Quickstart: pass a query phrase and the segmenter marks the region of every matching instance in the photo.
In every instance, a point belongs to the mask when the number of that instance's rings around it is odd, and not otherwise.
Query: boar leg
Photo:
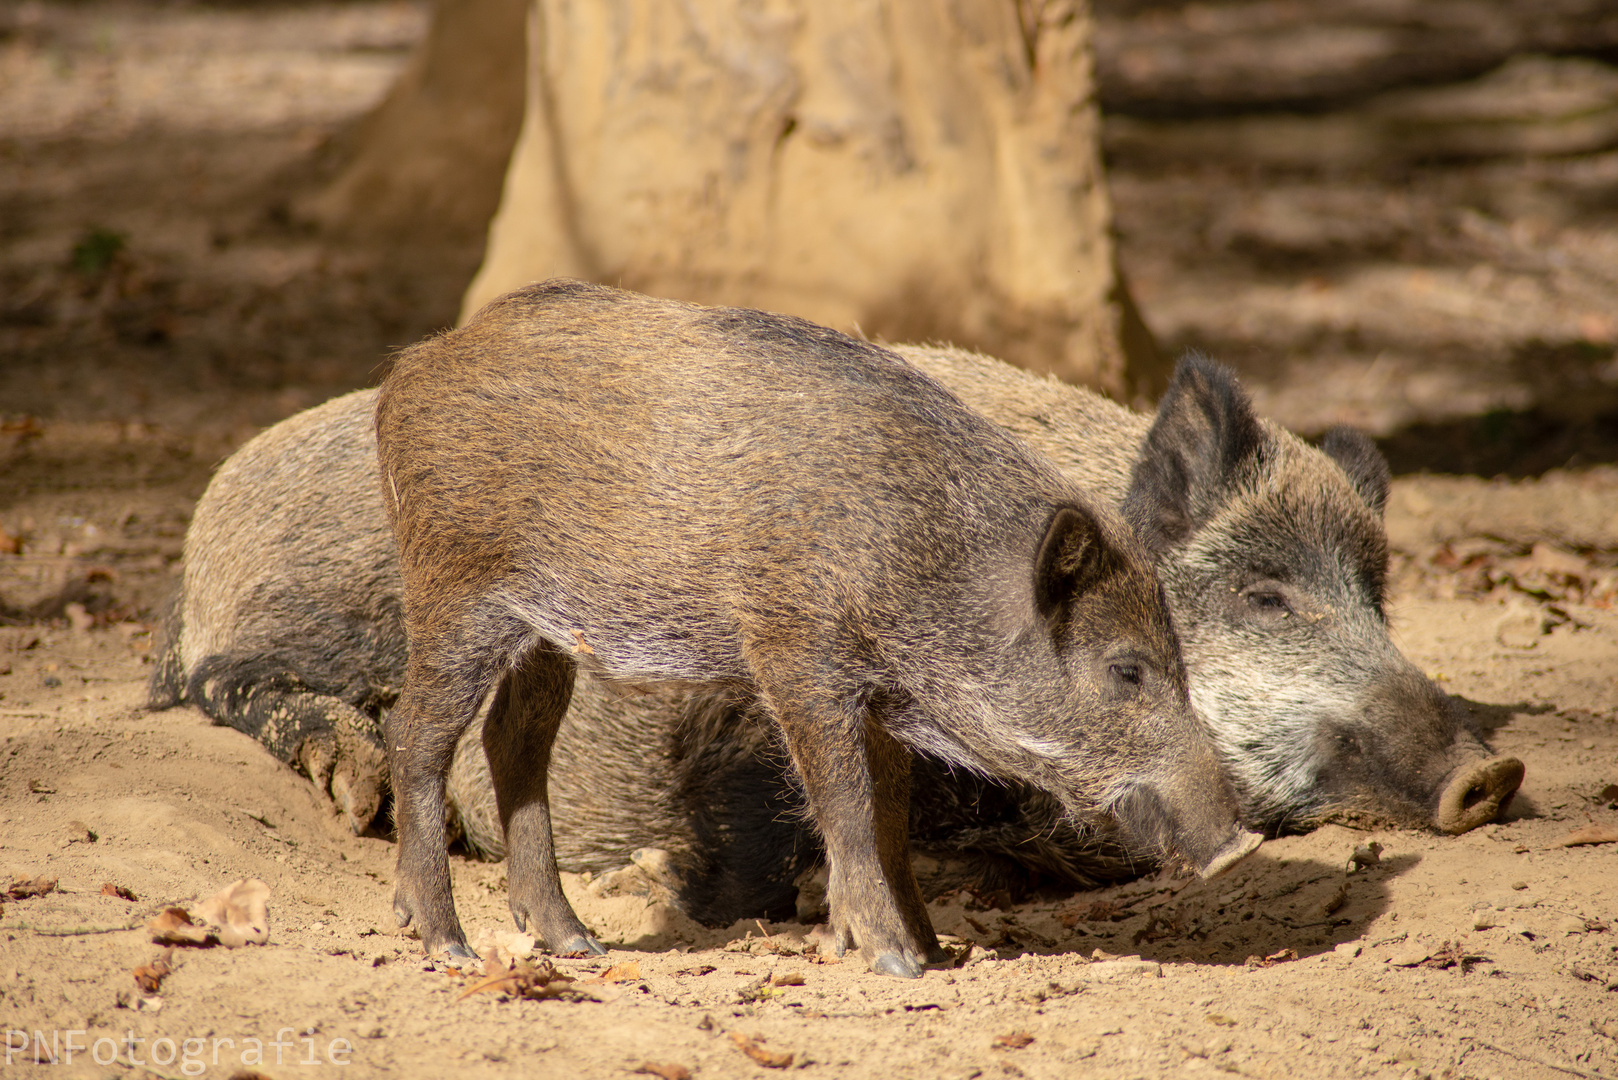
[[[880,725],[876,707],[859,710],[854,716],[814,716],[801,705],[776,708],[792,760],[802,779],[810,811],[824,841],[829,865],[828,897],[833,935],[839,955],[854,943],[876,972],[906,978],[920,977],[924,963],[943,958],[910,863],[908,837],[910,753]]]
[[[494,672],[447,672],[432,668],[425,646],[412,655],[401,694],[385,725],[389,766],[394,790],[398,853],[394,913],[399,926],[415,925],[429,957],[443,951],[452,957],[473,958],[455,911],[447,854],[447,833],[444,813],[446,780],[459,738],[474,719]]]
[[[324,794],[329,793],[344,814],[355,835],[365,833],[378,813],[387,784],[387,769],[381,749],[382,734],[378,720],[340,698],[312,690],[292,672],[232,655],[215,655],[199,663],[186,688],[186,697],[218,724],[227,725],[255,739],[280,760],[300,767]]]
[[[571,699],[575,675],[573,661],[549,645],[542,645],[523,658],[500,685],[485,722],[483,740],[506,842],[510,908],[518,929],[533,928],[550,950],[558,954],[585,953],[605,954],[606,950],[585,928],[561,892],[548,799],[548,772],[553,742]]]

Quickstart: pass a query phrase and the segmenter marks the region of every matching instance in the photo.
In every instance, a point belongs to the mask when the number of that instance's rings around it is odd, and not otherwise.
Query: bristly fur
[[[530,285],[493,302],[462,328],[400,353],[377,398],[376,431],[384,500],[398,545],[411,657],[387,730],[400,834],[395,915],[417,923],[427,948],[462,949],[435,812],[457,740],[483,698],[499,684],[483,736],[510,850],[511,909],[552,941],[594,947],[556,884],[546,775],[548,752],[581,663],[608,680],[750,690],[785,740],[828,857],[832,925],[879,969],[914,974],[937,946],[905,854],[909,749],[928,747],[978,771],[1047,790],[1080,822],[1108,813],[1152,848],[1205,866],[1238,841],[1234,794],[1189,706],[1177,644],[1149,558],[1118,516],[896,354],[790,316],[657,300],[575,281]],[[1130,809],[1138,803],[1158,808],[1141,832]]]
[[[1487,752],[1436,689],[1393,649],[1380,614],[1380,575],[1387,559],[1374,445],[1339,433],[1316,450],[1260,419],[1264,466],[1222,478],[1216,511],[1160,564],[1192,677],[1192,695],[1242,786],[1248,823],[1275,832],[1296,831],[1341,812],[1407,822],[1430,818],[1429,804],[1448,773]],[[376,392],[363,390],[286,420],[248,443],[222,469],[199,504],[187,548],[185,633],[210,645],[196,656],[238,655],[246,673],[259,655],[294,645],[327,657],[334,672],[374,671],[372,691],[396,690],[404,678],[399,584],[382,503],[371,422]],[[621,700],[583,677],[558,739],[551,776],[561,863],[567,870],[613,870],[640,846],[690,853],[691,892],[675,899],[689,915],[710,924],[766,914],[789,890],[770,891],[800,858],[817,857],[818,843],[797,815],[801,802],[782,752],[763,745],[742,701],[688,725],[680,699],[658,694]],[[1127,878],[1154,864],[1110,847],[1104,836],[1078,834],[1049,800],[920,761],[913,772],[911,841],[920,850],[974,860],[979,888],[1081,887]],[[1154,419],[1058,381],[1036,378],[992,359],[955,349],[901,347],[901,354],[1116,506],[1124,502]],[[449,792],[456,821],[494,851],[504,846],[478,730],[468,733]],[[592,758],[597,740],[628,722],[681,733],[669,755],[636,748]],[[152,707],[171,705],[187,679],[175,626],[153,672]],[[1241,591],[1280,572],[1299,609],[1282,616],[1252,606]],[[332,620],[309,622],[321,609],[373,619],[375,641],[397,636],[400,650],[373,652],[364,635],[332,634]],[[306,601],[300,611],[265,604],[267,581]],[[727,808],[699,826],[689,818],[715,802]],[[303,678],[328,690],[343,678],[314,679],[302,661]],[[1277,770],[1274,761],[1310,762],[1310,767]],[[1308,621],[1335,608],[1341,617]],[[730,834],[758,839],[730,845]]]

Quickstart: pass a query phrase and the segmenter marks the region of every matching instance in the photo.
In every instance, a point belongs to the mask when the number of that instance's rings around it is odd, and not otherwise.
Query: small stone
[[[1518,881],[1511,884],[1512,890],[1521,891],[1528,889],[1528,884],[1524,881]]]
[[[1560,920],[1556,925],[1556,929],[1563,934],[1581,934],[1586,932],[1587,927],[1584,919],[1570,916]]]
[[[1400,950],[1393,954],[1389,961],[1393,966],[1406,967],[1413,967],[1428,959],[1430,955],[1429,951],[1423,948],[1417,947]]]
[[[1497,925],[1492,913],[1486,910],[1475,913],[1471,929],[1479,931],[1491,929]]]
[[[1358,942],[1351,941],[1337,944],[1334,948],[1334,953],[1338,956],[1345,958],[1345,959],[1360,956],[1364,947]]]

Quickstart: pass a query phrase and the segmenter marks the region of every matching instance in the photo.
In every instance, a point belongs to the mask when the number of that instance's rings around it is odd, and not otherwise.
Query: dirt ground
[[[423,23],[417,5],[359,3],[289,7],[23,4],[0,9],[0,882],[55,877],[45,896],[0,899],[0,1018],[7,1075],[506,1075],[627,1075],[766,1076],[777,1070],[854,1077],[1149,1076],[1618,1077],[1618,844],[1563,846],[1574,829],[1618,826],[1618,486],[1606,393],[1618,379],[1612,287],[1618,279],[1618,156],[1335,174],[1113,162],[1124,256],[1147,317],[1168,345],[1198,344],[1238,364],[1265,410],[1307,431],[1352,419],[1380,436],[1399,473],[1389,507],[1397,640],[1529,774],[1505,821],[1458,838],[1332,826],[1270,842],[1228,876],[1208,883],[1171,875],[997,910],[959,893],[932,906],[959,962],[904,983],[820,956],[795,923],[701,929],[657,901],[634,871],[567,881],[576,908],[614,950],[605,960],[555,960],[576,981],[543,1000],[471,989],[391,927],[392,844],[350,835],[307,783],[247,739],[188,710],[142,711],[155,614],[174,579],[190,508],[216,462],[261,426],[365,381],[384,352],[454,317],[453,265],[435,274],[305,232],[285,212],[298,167],[329,132],[379,96]],[[172,972],[149,994],[131,975],[164,953],[143,927],[168,905],[190,909],[241,877],[270,887],[268,945],[174,949]],[[453,859],[458,905],[471,936],[515,950],[500,865]],[[1516,474],[1516,482],[1420,473]]]

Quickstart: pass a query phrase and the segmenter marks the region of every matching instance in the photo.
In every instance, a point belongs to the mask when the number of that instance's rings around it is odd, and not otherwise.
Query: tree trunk
[[[336,233],[430,252],[444,247],[481,246],[500,197],[501,183],[523,118],[525,49],[524,30],[527,0],[439,0],[427,34],[382,103],[342,139],[334,155],[343,161],[333,182],[296,204],[297,215]]]
[[[483,264],[463,302],[463,319],[489,299],[529,281],[563,274],[706,303],[736,304],[789,312],[877,340],[950,340],[1132,400],[1160,390],[1166,373],[1118,278],[1100,160],[1087,9],[1075,0],[705,0],[681,6],[648,0],[536,0],[529,12],[527,105]]]

